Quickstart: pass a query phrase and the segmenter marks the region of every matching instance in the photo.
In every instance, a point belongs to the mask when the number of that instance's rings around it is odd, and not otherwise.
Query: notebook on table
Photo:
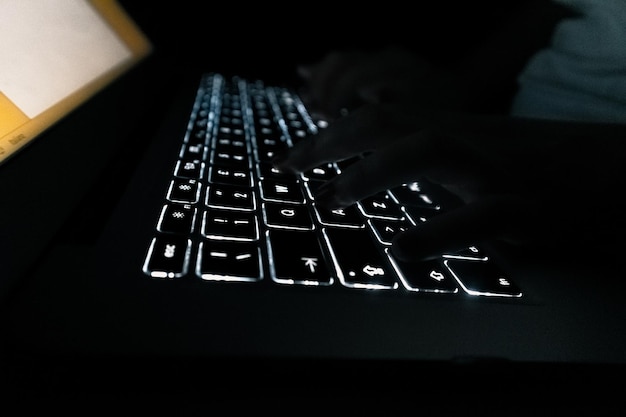
[[[420,373],[434,382],[440,372],[467,381],[483,371],[501,377],[515,371],[533,378],[538,385],[550,383],[536,375],[548,369],[554,377],[566,365],[585,371],[622,369],[626,356],[624,340],[624,306],[613,279],[601,286],[602,276],[554,261],[477,246],[427,262],[401,263],[388,252],[392,236],[444,212],[453,201],[422,180],[398,185],[342,210],[329,211],[315,205],[314,189],[354,161],[337,161],[298,175],[281,172],[270,165],[273,154],[326,128],[328,121],[313,118],[291,83],[265,79],[250,68],[230,72],[217,65],[181,70],[171,56],[153,58],[153,44],[129,14],[114,1],[75,1],[35,12],[18,1],[3,2],[4,16],[12,15],[12,35],[26,37],[10,46],[20,61],[34,60],[26,72],[4,64],[0,82],[3,117],[0,129],[2,192],[3,348],[10,377],[22,383],[32,375],[59,373],[74,381],[131,370],[129,378],[163,384],[162,377],[176,375],[201,386],[207,372],[227,383],[247,381],[242,389],[261,388],[269,374],[290,379],[293,384],[284,390],[310,389],[321,374],[334,389],[361,387],[391,375]],[[24,30],[17,18],[46,23],[37,30]],[[44,46],[43,55],[32,55],[33,46]]]

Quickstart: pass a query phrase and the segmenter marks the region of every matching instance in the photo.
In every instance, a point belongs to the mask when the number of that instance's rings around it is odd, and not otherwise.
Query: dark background
[[[248,3],[179,0],[175,2],[149,2],[121,1],[152,40],[159,54],[167,60],[170,68],[198,68],[265,78],[271,81],[294,77],[296,64],[314,62],[330,50],[357,48],[371,48],[393,43],[409,46],[437,60],[453,62],[496,30],[509,18],[519,12],[520,5],[529,6],[533,1],[512,0],[503,2],[484,1],[376,2],[360,2],[351,4],[294,2],[277,5],[260,2]]]

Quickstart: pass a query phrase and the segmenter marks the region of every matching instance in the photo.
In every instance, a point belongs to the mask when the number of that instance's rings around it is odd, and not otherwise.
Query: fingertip
[[[395,238],[390,249],[393,256],[400,261],[407,262],[411,260],[411,255],[409,251],[408,251],[403,243],[397,241]]]
[[[394,257],[403,262],[416,262],[437,259],[441,256],[442,252],[437,248],[429,243],[429,239],[421,237],[416,229],[410,229],[395,236],[392,241],[391,252]]]

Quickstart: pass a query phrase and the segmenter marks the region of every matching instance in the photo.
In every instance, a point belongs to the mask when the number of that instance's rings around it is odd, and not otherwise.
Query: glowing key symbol
[[[444,275],[438,271],[432,270],[429,275],[432,278],[438,281],[440,281],[444,279]]]
[[[296,213],[294,209],[281,209],[280,212],[283,216],[288,217],[293,217],[297,214]]]
[[[504,286],[509,286],[511,285],[509,281],[505,278],[502,277],[498,279],[499,285]]]
[[[164,255],[167,258],[172,258],[175,256],[175,252],[176,246],[173,244],[166,244]]]
[[[375,267],[368,264],[363,268],[363,272],[371,277],[376,276],[374,275],[379,275],[381,276],[385,274],[383,269],[379,267]]]
[[[414,192],[420,192],[421,190],[419,183],[415,182],[413,182],[409,184],[407,188],[411,191]]]
[[[302,259],[305,263],[305,266],[308,266],[312,274],[313,272],[314,274],[318,259],[316,258],[301,257],[301,261]]]

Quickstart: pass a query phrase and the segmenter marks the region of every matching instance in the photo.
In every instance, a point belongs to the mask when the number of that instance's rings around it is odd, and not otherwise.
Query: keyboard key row
[[[269,229],[265,231],[265,242],[269,254],[268,265],[263,265],[262,242],[246,239],[228,241],[217,239],[205,239],[199,243],[195,260],[192,256],[192,241],[182,236],[170,235],[159,235],[152,240],[143,271],[155,278],[179,278],[187,275],[192,267],[196,276],[204,280],[251,282],[263,281],[267,269],[273,282],[286,285],[333,286],[336,277],[343,288],[378,290],[396,290],[400,287],[411,292],[457,294],[462,289],[465,294],[516,297],[522,296],[520,289],[497,269],[492,263],[477,259],[449,257],[443,261],[435,260],[420,262],[402,262],[393,257],[388,247],[382,253],[367,234],[366,229],[342,229],[322,228],[323,240],[313,231]]]

